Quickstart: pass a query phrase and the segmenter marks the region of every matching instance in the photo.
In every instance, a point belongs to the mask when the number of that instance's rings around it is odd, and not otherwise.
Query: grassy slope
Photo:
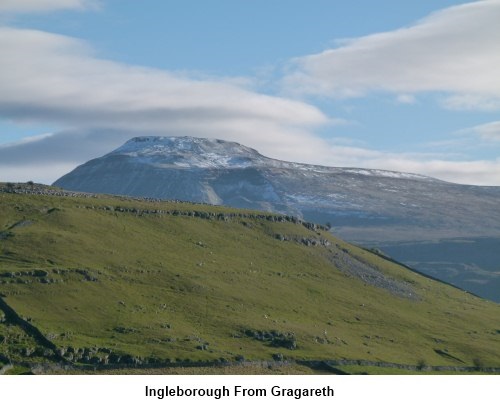
[[[238,355],[257,360],[271,359],[272,353],[280,353],[290,358],[315,359],[359,359],[410,364],[447,365],[472,365],[479,360],[485,366],[500,366],[500,307],[445,285],[429,280],[337,239],[322,230],[320,237],[331,240],[332,246],[305,246],[296,242],[275,240],[275,234],[318,237],[317,233],[297,224],[244,219],[220,221],[178,216],[138,215],[83,208],[87,206],[120,206],[224,212],[236,212],[228,208],[168,203],[141,202],[108,197],[98,199],[0,194],[0,232],[21,220],[31,220],[32,224],[11,229],[12,236],[0,241],[0,273],[17,271],[46,270],[56,283],[40,284],[35,277],[23,276],[6,281],[29,281],[24,283],[0,284],[0,291],[7,303],[61,347],[107,347],[118,353],[128,353],[135,356],[194,360],[233,359]],[[359,279],[345,275],[334,267],[327,258],[339,248],[345,249],[394,278],[410,282],[421,299],[411,300],[397,297],[382,289],[366,285]],[[297,350],[277,348],[246,336],[242,331],[247,329],[271,331],[293,332],[297,339]],[[86,269],[98,281],[86,281],[75,269]],[[437,354],[435,350],[442,350],[463,362]],[[54,268],[74,270],[63,274],[53,273]],[[209,350],[196,349],[206,342]]]

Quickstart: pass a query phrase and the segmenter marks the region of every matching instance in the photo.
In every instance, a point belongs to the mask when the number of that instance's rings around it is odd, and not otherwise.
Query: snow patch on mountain
[[[376,177],[381,177],[430,181],[440,181],[423,175],[372,169],[330,167],[282,161],[266,157],[262,155],[254,149],[245,146],[238,143],[215,139],[191,137],[187,136],[179,137],[162,137],[150,136],[148,137],[134,137],[123,145],[106,156],[119,155],[133,158],[135,162],[165,168],[173,167],[177,168],[232,169],[241,169],[253,167],[297,170],[312,175],[335,174],[349,174]]]
[[[130,140],[106,156],[118,155],[127,156],[141,163],[161,167],[167,167],[172,166],[180,168],[245,168],[253,166],[266,166],[267,161],[273,160],[260,155],[257,151],[234,142],[230,142],[213,139],[207,139],[188,137],[137,137]]]

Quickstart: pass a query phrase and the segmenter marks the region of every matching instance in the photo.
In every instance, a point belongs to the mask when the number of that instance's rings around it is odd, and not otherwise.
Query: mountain
[[[221,366],[240,365],[231,372],[283,372],[281,367],[292,367],[294,372],[309,372],[318,367],[338,373],[440,373],[500,372],[500,306],[416,273],[372,253],[338,239],[321,227],[289,216],[216,206],[80,193],[32,184],[0,184],[0,372],[126,373],[135,370],[144,375],[159,367],[162,373],[178,372],[178,366],[206,366],[189,373],[222,372]]]
[[[70,190],[188,201],[262,210],[292,215],[319,223],[332,225],[334,233],[349,241],[383,249],[397,260],[413,265],[418,269],[491,299],[500,302],[500,254],[498,249],[489,252],[488,267],[476,262],[456,262],[452,254],[441,248],[453,241],[473,238],[476,244],[467,246],[479,249],[483,243],[492,244],[500,238],[500,187],[483,187],[454,184],[420,175],[379,170],[327,167],[280,161],[263,156],[253,149],[232,142],[188,137],[139,137],[132,139],[116,150],[102,157],[87,162],[56,181],[54,185]],[[436,259],[424,253],[416,262],[407,252],[423,242],[433,243],[433,248],[441,249],[443,254]]]

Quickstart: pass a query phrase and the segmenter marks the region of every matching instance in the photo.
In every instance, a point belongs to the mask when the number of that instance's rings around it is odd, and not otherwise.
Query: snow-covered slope
[[[131,157],[137,162],[157,167],[170,168],[241,169],[250,167],[267,168],[296,169],[302,171],[310,171],[318,173],[342,173],[359,174],[369,176],[414,179],[433,181],[438,181],[422,175],[381,170],[331,167],[311,165],[282,161],[265,157],[255,150],[235,142],[231,142],[215,139],[198,138],[185,136],[181,137],[137,137],[133,138],[104,157],[120,155]]]
[[[273,160],[260,155],[257,151],[234,142],[229,142],[213,139],[207,139],[188,137],[137,137],[131,139],[122,146],[106,156],[127,156],[133,158],[138,162],[158,167],[189,168],[244,168],[257,165],[272,165]]]

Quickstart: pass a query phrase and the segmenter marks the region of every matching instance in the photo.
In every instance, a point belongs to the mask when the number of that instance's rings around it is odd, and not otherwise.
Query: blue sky
[[[500,185],[500,75],[496,72],[500,63],[500,1],[364,1],[348,2],[320,0],[263,1],[125,0],[0,0],[0,53],[4,59],[0,67],[0,181],[38,181],[50,183],[79,164],[108,152],[135,135],[187,135],[213,137],[236,141],[255,148],[270,157],[324,165],[366,167],[415,172],[466,184]]]

